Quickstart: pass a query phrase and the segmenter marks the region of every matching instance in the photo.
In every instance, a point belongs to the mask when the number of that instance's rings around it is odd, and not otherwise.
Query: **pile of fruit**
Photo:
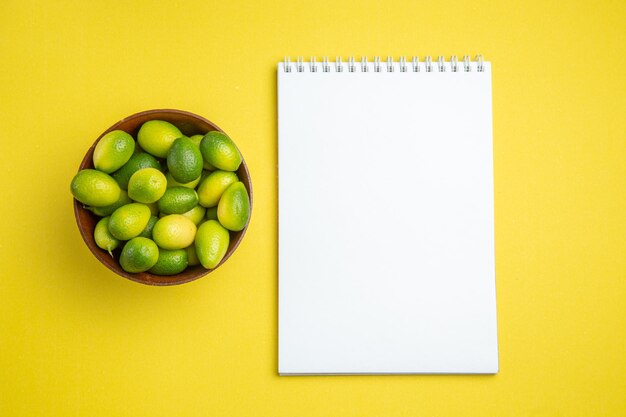
[[[241,154],[232,140],[223,132],[211,131],[204,135],[186,136],[175,126],[165,121],[152,120],[143,124],[137,134],[137,141],[129,134],[120,130],[112,131],[103,136],[94,149],[93,157],[94,169],[81,169],[71,182],[71,191],[74,197],[96,215],[101,217],[94,230],[94,239],[97,245],[111,254],[120,247],[119,262],[124,271],[135,273],[147,271],[160,275],[173,275],[184,271],[188,266],[201,264],[206,269],[215,269],[226,253],[230,240],[230,232],[243,231],[250,214],[250,203],[247,190],[235,172],[242,162]]]

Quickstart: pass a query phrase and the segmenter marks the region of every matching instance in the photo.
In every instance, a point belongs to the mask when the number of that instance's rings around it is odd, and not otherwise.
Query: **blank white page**
[[[385,62],[378,73],[370,62],[368,71],[349,72],[346,63],[340,73],[332,62],[329,72],[312,72],[307,62],[300,73],[294,63],[288,73],[281,62],[278,68],[279,249],[279,374],[496,373],[498,369],[494,246],[491,64],[485,61],[482,73],[472,61],[469,71],[452,72],[448,62],[443,73],[435,62],[430,73],[422,62],[418,73],[408,64],[407,72],[401,72],[397,62],[390,73]]]

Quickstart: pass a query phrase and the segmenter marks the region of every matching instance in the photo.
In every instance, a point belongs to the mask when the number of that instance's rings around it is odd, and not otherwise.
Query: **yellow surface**
[[[2,190],[0,256],[0,416],[10,416],[624,416],[626,412],[626,1],[429,1],[215,2],[61,1],[3,1],[0,5],[0,185]],[[285,55],[350,56],[467,54],[481,53],[493,63],[493,84],[498,312],[501,372],[495,376],[277,377],[277,304],[276,63]],[[237,252],[219,271],[200,281],[174,288],[151,288],[112,275],[86,250],[74,222],[68,185],[86,149],[103,130],[126,115],[149,108],[181,108],[206,116],[232,135],[243,152],[253,175],[255,198],[251,229]]]

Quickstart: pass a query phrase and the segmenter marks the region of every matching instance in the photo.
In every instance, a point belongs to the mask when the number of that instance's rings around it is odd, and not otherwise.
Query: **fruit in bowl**
[[[208,120],[188,112],[176,110],[151,110],[133,115],[117,123],[103,133],[86,154],[78,172],[71,181],[70,189],[74,199],[74,210],[81,235],[95,256],[111,270],[132,280],[151,285],[173,285],[191,281],[205,275],[220,266],[237,248],[246,231],[252,208],[252,191],[248,169],[239,149],[231,138]]]

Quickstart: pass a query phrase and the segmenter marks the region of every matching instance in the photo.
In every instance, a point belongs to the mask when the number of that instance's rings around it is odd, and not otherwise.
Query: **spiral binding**
[[[367,57],[362,57],[358,65],[353,56],[349,57],[347,63],[342,62],[342,57],[336,57],[334,64],[329,61],[328,57],[323,57],[321,63],[318,63],[316,57],[311,56],[308,64],[309,72],[331,72],[331,68],[334,68],[335,72],[369,72],[370,68],[370,63]],[[460,63],[457,56],[452,56],[447,63],[444,56],[438,56],[436,62],[433,61],[431,56],[425,56],[423,61],[423,67],[426,72],[445,72],[449,69],[452,72],[473,72],[472,62],[469,56],[465,55]],[[400,72],[420,72],[422,67],[418,56],[412,56],[409,66],[405,57],[401,56],[397,62]],[[373,72],[394,72],[396,69],[395,62],[390,55],[383,63],[380,57],[376,56],[373,60]],[[290,57],[284,57],[283,70],[288,73],[295,71],[300,72],[305,72],[305,63],[303,57],[297,57],[295,64],[291,62]],[[475,72],[485,72],[484,60],[482,55],[476,55],[475,60]]]

